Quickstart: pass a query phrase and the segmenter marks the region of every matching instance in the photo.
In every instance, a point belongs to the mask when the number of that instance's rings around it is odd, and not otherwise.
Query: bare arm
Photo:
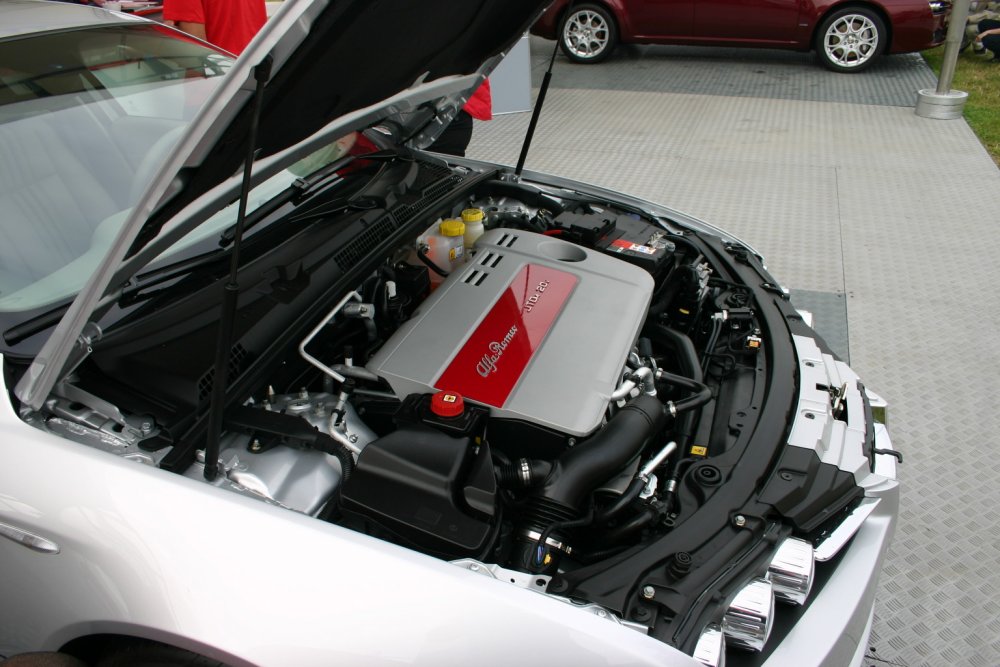
[[[207,40],[207,37],[204,23],[200,23],[181,21],[177,21],[176,26],[177,28],[193,36],[203,40]]]

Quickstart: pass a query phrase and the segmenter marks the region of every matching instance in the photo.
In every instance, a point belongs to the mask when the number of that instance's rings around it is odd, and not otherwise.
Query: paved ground
[[[764,253],[774,274],[818,313],[864,380],[891,402],[890,425],[896,446],[906,454],[901,520],[882,580],[869,665],[1000,666],[1000,529],[996,509],[1000,496],[1000,352],[994,327],[1000,327],[1000,230],[1000,173],[965,122],[919,119],[913,112],[917,89],[935,86],[934,76],[917,56],[893,56],[861,76],[826,73],[806,54],[678,47],[633,47],[598,66],[575,66],[558,56],[552,87],[527,164],[529,169],[554,172],[635,194],[680,209],[737,233]],[[529,114],[514,114],[477,127],[469,155],[514,164]],[[533,75],[539,81],[552,43],[532,39]]]

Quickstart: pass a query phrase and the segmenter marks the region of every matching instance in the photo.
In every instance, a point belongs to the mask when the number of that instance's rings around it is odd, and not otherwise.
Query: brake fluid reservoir
[[[484,223],[484,213],[482,209],[478,208],[470,208],[462,211],[461,216],[465,226],[464,239],[464,248],[467,254],[471,251],[476,241],[485,232]]]

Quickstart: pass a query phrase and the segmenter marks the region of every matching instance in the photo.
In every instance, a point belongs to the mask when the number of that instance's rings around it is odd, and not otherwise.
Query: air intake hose
[[[595,515],[591,507],[588,519],[578,519],[583,501],[597,487],[620,471],[627,462],[639,455],[647,441],[663,427],[668,409],[655,397],[642,394],[632,400],[614,416],[600,432],[569,450],[555,461],[540,486],[536,487],[527,504],[519,531],[519,541],[511,557],[512,566],[527,572],[553,572],[558,564],[560,552],[569,554],[572,549],[564,541],[564,531],[590,523]]]
[[[551,502],[576,510],[588,494],[623,468],[626,463],[638,455],[649,438],[664,426],[665,410],[663,403],[653,396],[641,395],[632,400],[609,421],[603,430],[584,442],[577,445],[561,456],[555,463],[536,494]]]
[[[648,324],[645,330],[645,334],[673,350],[680,372],[689,379],[699,383],[703,382],[703,374],[700,361],[691,339],[686,335],[676,330],[660,324]],[[689,411],[679,417],[677,424],[674,429],[681,451],[685,451],[695,429],[698,413]]]

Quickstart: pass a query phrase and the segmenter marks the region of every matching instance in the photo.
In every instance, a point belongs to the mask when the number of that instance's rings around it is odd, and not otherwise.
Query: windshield
[[[156,24],[138,23],[23,36],[0,43],[0,312],[25,311],[66,298],[79,290],[102,258],[127,215],[182,132],[232,64],[232,58]]]

